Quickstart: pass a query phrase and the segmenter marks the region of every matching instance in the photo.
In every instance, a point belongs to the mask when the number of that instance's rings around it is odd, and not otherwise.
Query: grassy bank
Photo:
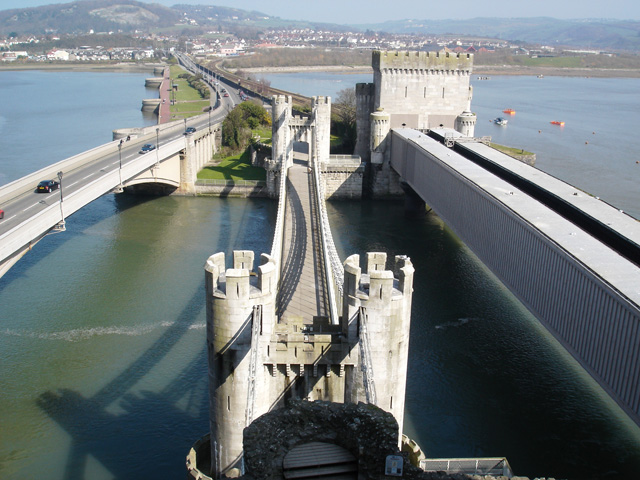
[[[249,148],[242,153],[221,159],[216,165],[208,166],[199,172],[197,176],[198,179],[235,180],[266,180],[266,173],[263,168],[251,166],[251,162]]]

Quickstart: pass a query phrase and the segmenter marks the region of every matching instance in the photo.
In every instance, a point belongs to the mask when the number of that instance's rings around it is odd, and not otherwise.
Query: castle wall
[[[360,199],[362,196],[365,167],[358,157],[342,156],[331,156],[329,161],[323,164],[321,172],[321,180],[324,184],[325,199]]]

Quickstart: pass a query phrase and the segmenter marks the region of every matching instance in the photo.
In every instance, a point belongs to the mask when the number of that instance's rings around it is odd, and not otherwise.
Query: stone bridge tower
[[[370,164],[367,181],[368,193],[375,197],[401,194],[398,177],[389,167],[388,149],[380,136],[381,111],[386,115],[386,128],[391,129],[404,127],[424,130],[439,127],[454,128],[466,136],[474,136],[475,114],[470,112],[472,89],[470,82],[474,55],[440,52],[374,51],[372,57],[374,84],[357,84],[356,89],[357,131],[358,135],[355,153]]]
[[[401,428],[403,420],[413,275],[414,269],[408,257],[396,257],[393,270],[386,270],[386,253],[367,253],[365,270],[360,268],[358,255],[350,256],[345,265],[342,314],[335,325],[321,317],[280,322],[276,314],[277,276],[275,261],[263,253],[258,268],[253,272],[254,253],[249,251],[234,251],[232,265],[227,269],[223,252],[210,257],[205,266],[205,279],[207,303],[207,339],[209,366],[210,440],[208,447],[211,460],[211,477],[218,478],[219,474],[231,474],[232,469],[242,469],[242,431],[261,415],[284,406],[287,399],[319,400],[337,403],[370,402],[393,414]]]

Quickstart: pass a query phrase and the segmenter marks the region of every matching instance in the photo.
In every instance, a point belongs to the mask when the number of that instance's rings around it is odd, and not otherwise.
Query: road
[[[150,142],[148,138],[144,139],[132,139],[122,143],[121,152],[105,154],[99,158],[71,171],[64,171],[62,181],[62,195],[65,196],[84,186],[103,174],[115,171],[141,155],[139,151],[144,143],[162,144],[181,137],[184,132],[164,131],[160,128],[155,142]],[[5,211],[4,219],[0,219],[0,235],[5,233],[40,213],[44,209],[60,201],[61,191],[57,189],[50,193],[36,193],[36,185],[41,181],[50,178],[38,178],[33,184],[33,190],[19,194],[12,198],[7,199],[0,207]],[[218,107],[209,114],[205,114],[186,120],[185,127],[194,127],[199,131],[221,122],[234,105],[240,101],[238,96],[229,88],[230,97],[221,97],[217,103]],[[143,155],[157,155],[157,149]]]

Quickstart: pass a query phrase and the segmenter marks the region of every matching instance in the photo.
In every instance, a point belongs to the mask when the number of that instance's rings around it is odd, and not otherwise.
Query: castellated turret
[[[366,256],[367,270],[363,273],[359,265],[359,255],[352,255],[344,262],[343,319],[349,319],[349,336],[356,335],[356,330],[361,334],[363,326],[361,322],[366,322],[366,329],[368,338],[370,365],[375,391],[376,405],[394,415],[402,431],[407,369],[414,268],[409,258],[405,256],[395,256],[395,271],[386,270],[387,253],[371,252]]]
[[[390,129],[390,116],[381,107],[370,115],[370,136],[371,164],[382,164],[385,159],[385,155],[387,151],[387,144],[390,140],[388,136]]]
[[[316,128],[314,145],[310,145],[309,149],[318,148],[316,158],[322,163],[328,162],[330,154],[330,136],[331,114],[331,98],[327,96],[318,96],[312,98],[312,114],[314,118]]]
[[[209,369],[211,449],[212,471],[221,471],[235,466],[242,453],[242,433],[247,417],[247,399],[249,395],[251,352],[255,338],[252,334],[254,326],[262,335],[269,336],[273,323],[261,321],[275,317],[275,300],[277,291],[275,263],[268,255],[263,254],[257,273],[252,275],[254,256],[253,251],[233,251],[233,268],[225,269],[225,253],[218,253],[211,256],[205,264],[205,278],[207,306],[207,338]]]

